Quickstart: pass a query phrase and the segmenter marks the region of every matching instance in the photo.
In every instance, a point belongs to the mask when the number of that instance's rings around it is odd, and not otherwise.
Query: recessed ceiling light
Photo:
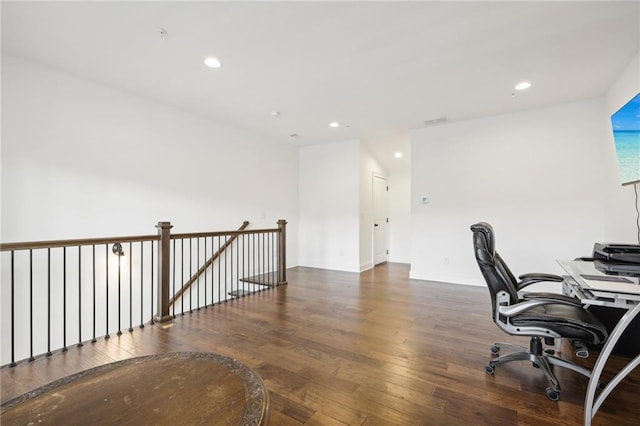
[[[516,91],[517,90],[525,90],[531,87],[532,85],[531,83],[527,81],[524,81],[519,83],[515,86]]]
[[[329,123],[329,127],[336,128],[340,126],[341,125],[337,122],[334,121]]]
[[[219,68],[223,65],[222,64],[217,58],[213,57],[207,57],[204,62],[206,66],[210,67],[211,68]]]
[[[281,113],[279,111],[275,111],[275,110],[271,112],[271,116],[274,117],[279,117]]]
[[[402,152],[395,152],[394,155],[395,158],[399,158],[398,159],[403,157],[403,156]]]

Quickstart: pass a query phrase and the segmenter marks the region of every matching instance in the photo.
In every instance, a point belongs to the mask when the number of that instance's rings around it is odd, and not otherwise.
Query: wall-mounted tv
[[[640,182],[640,93],[632,99],[615,113],[611,117],[619,174],[622,185],[632,184]]]

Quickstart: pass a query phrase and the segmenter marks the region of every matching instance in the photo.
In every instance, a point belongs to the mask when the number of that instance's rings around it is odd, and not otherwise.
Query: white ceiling
[[[640,2],[614,2],[232,2],[2,2],[2,51],[41,63],[104,84],[225,123],[297,145],[356,139],[363,140],[390,172],[409,165],[409,129],[424,127],[424,121],[444,116],[455,121],[568,102],[603,95],[623,69],[638,53],[640,41]],[[534,87],[512,98],[514,84],[524,79],[532,81]],[[206,69],[202,61],[211,54],[224,62],[219,70]],[[401,161],[391,157],[397,149],[407,153]],[[334,119],[344,125],[335,130],[327,126]],[[282,114],[276,119],[270,115],[275,109]],[[160,29],[167,29],[168,37],[161,37]],[[297,140],[288,136],[294,133],[301,135]]]

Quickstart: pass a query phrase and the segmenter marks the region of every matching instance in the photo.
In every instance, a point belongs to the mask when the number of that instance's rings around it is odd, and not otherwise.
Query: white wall
[[[389,215],[390,219],[389,228],[390,233],[389,254],[389,262],[407,263],[411,263],[411,174],[410,170],[402,171],[392,172],[389,181],[389,192],[390,208]]]
[[[497,248],[516,274],[535,271],[561,273],[554,259],[567,259],[590,254],[594,242],[609,240],[608,222],[616,219],[609,212],[626,207],[619,204],[609,204],[609,194],[620,189],[610,185],[610,177],[617,172],[610,160],[610,143],[605,128],[604,99],[594,99],[565,105],[415,130],[412,134],[412,184],[411,195],[412,217],[411,274],[413,278],[477,285],[484,285],[473,255],[469,225],[479,221],[488,221],[494,226],[497,236]],[[430,197],[430,204],[422,205],[418,200],[423,194]]]
[[[360,272],[359,220],[360,196],[360,141],[351,140],[299,148],[299,265],[345,271]]]
[[[373,178],[374,174],[385,177],[388,176],[382,167],[369,151],[361,144],[360,147],[360,233],[359,237],[360,245],[360,263],[359,270],[363,271],[373,267],[373,239],[374,217],[373,194]]]
[[[605,143],[607,150],[605,160],[615,169],[616,173],[609,174],[605,177],[607,181],[607,186],[611,188],[607,193],[607,204],[620,207],[606,211],[607,219],[605,223],[607,237],[612,241],[640,244],[640,240],[637,239],[635,202],[634,189],[632,185],[621,186],[617,169],[613,132],[611,126],[610,116],[640,92],[640,55],[637,55],[612,86],[605,97],[605,106],[606,138]]]
[[[154,234],[156,221],[169,220],[174,224],[174,232],[236,229],[246,218],[253,228],[274,227],[279,218],[288,219],[288,265],[297,265],[297,149],[204,119],[191,114],[3,54],[2,61],[2,242],[125,235]]]

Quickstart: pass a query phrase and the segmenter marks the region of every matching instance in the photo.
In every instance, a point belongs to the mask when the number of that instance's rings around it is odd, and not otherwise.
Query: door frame
[[[372,240],[371,249],[371,256],[373,267],[382,263],[388,262],[389,234],[389,207],[388,203],[389,183],[389,177],[377,172],[372,172],[372,176],[371,180],[372,184],[372,192],[371,196],[372,214],[371,239]],[[385,233],[384,237],[385,241],[386,259],[382,262],[376,263],[376,256],[375,258],[376,250],[375,228],[376,210],[376,188],[375,179],[383,179],[386,183],[387,191],[387,203],[385,211],[386,220]]]

